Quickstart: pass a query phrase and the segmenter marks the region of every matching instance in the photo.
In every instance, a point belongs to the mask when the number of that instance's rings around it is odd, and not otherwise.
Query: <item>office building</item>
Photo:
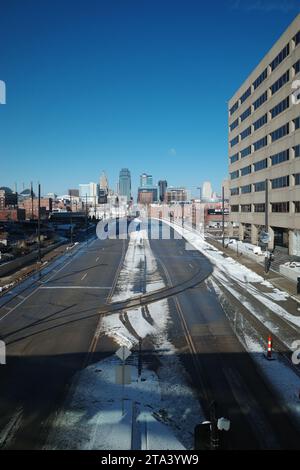
[[[171,187],[166,191],[165,200],[168,204],[178,202],[186,202],[188,199],[187,191],[185,188]]]
[[[267,230],[269,234],[269,249],[278,246],[285,248],[292,255],[300,256],[300,106],[294,88],[300,78],[300,14],[292,23],[241,86],[229,102],[229,163],[230,185],[230,232],[234,225],[239,227],[239,238],[244,239],[246,233],[254,245],[258,241],[263,230]]]
[[[104,190],[108,195],[109,188],[108,179],[104,171],[103,171],[100,177],[99,182],[99,186],[100,190]]]
[[[144,172],[141,176],[140,174],[140,187],[143,188],[149,188],[153,187],[153,179],[152,175],[149,175],[145,173]]]
[[[127,200],[128,203],[131,197],[131,174],[128,168],[122,168],[119,174],[119,177],[118,192],[120,196],[126,196]]]
[[[167,189],[167,181],[165,180],[161,180],[158,182],[159,194],[159,198],[160,202],[164,202],[165,201],[165,197]]]
[[[213,194],[211,182],[207,181],[205,181],[202,186],[202,200],[207,201],[211,200],[212,198],[212,192]]]
[[[138,202],[142,204],[150,204],[158,201],[158,191],[156,187],[148,187],[150,188],[139,187],[138,190]]]
[[[83,202],[84,202],[87,197],[88,202],[94,202],[91,200],[94,200],[97,196],[97,184],[92,182],[85,184],[79,184],[79,196]]]

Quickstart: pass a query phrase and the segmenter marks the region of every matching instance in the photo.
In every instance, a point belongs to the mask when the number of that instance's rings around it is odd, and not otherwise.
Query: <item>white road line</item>
[[[6,314],[1,317],[0,320],[1,321],[9,314],[13,312],[15,310],[29,298],[38,291],[41,287],[39,286],[33,290],[28,296],[24,297],[24,299],[15,306],[9,310]],[[72,262],[74,261],[75,257],[77,257],[80,253],[81,249],[79,249],[79,250],[76,254],[75,252],[75,256],[73,257],[59,269],[50,276],[46,281],[42,282],[42,284],[46,284],[47,283],[57,274],[65,268]],[[0,307],[0,308],[4,308],[5,307]]]
[[[96,262],[98,262],[99,258],[98,256],[96,259]]]
[[[81,279],[81,281],[85,279],[88,273],[85,273]]]
[[[100,289],[107,290],[108,290],[112,288],[112,286],[43,286],[39,288],[42,289],[97,289],[102,290]]]
[[[192,269],[193,267],[193,266],[190,262],[189,265]]]

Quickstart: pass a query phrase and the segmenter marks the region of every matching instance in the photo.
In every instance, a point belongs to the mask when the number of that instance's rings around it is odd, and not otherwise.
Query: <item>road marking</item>
[[[85,273],[81,279],[81,281],[85,279],[88,273]]]
[[[98,256],[96,259],[96,262],[98,262],[99,258]]]
[[[190,263],[189,262],[189,266],[193,269],[193,265]]]
[[[78,255],[80,255],[81,247],[70,260],[66,263],[59,269],[58,269],[53,274],[51,269],[51,274],[52,274],[48,279],[43,282],[41,282],[41,284],[45,284],[49,282],[54,276],[64,269],[77,258]],[[15,310],[29,298],[39,290],[42,287],[38,286],[27,296],[20,302],[15,306],[9,310],[6,314],[1,317],[0,320],[1,321],[9,314],[13,312]],[[93,240],[91,244],[95,242],[97,240]],[[5,309],[9,308],[4,306],[0,308],[7,308]],[[13,292],[9,292],[10,295]]]
[[[109,290],[113,287],[111,286],[43,286],[39,288],[42,289],[98,289]]]

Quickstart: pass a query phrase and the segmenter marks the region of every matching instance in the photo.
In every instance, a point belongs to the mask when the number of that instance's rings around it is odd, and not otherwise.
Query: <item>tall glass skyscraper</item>
[[[119,193],[121,196],[125,196],[127,197],[127,201],[129,201],[131,197],[131,175],[129,169],[125,168],[122,168],[119,174]]]

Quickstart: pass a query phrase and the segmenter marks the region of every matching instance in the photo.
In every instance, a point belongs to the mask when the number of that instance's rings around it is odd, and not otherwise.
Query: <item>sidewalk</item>
[[[266,280],[270,281],[275,287],[281,290],[285,291],[295,300],[300,303],[300,295],[297,295],[297,287],[295,283],[287,278],[283,276],[278,273],[271,270],[269,273],[265,273],[264,266],[257,261],[249,257],[244,253],[237,253],[230,248],[223,247],[221,241],[215,240],[211,238],[206,238],[207,242],[225,254],[253,271],[262,277]]]

